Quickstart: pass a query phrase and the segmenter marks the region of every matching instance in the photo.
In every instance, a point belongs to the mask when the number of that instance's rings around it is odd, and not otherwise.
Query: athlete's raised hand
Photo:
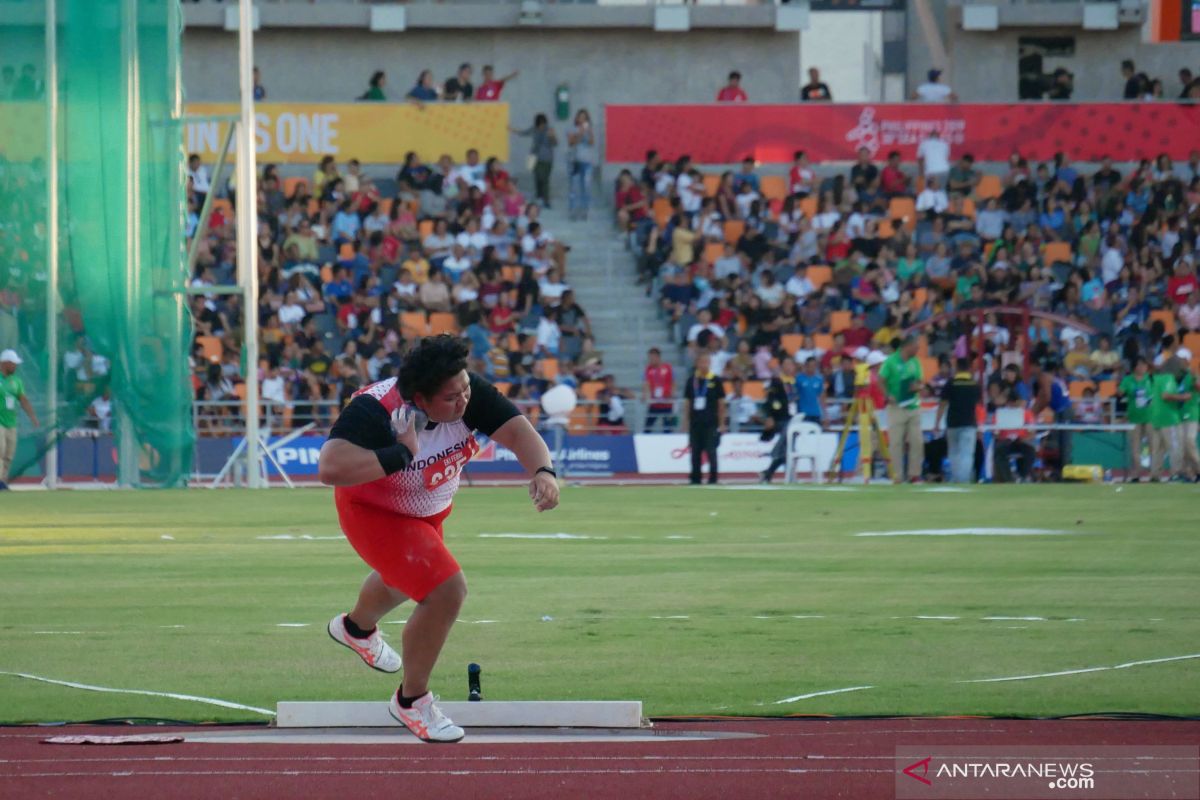
[[[417,432],[424,415],[412,405],[405,403],[392,412],[392,426],[395,433],[397,442],[406,446],[415,456],[418,451]]]

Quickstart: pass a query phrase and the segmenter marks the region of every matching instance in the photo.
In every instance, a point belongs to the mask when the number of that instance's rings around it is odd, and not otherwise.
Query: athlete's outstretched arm
[[[535,472],[541,467],[553,467],[551,456],[545,442],[524,416],[514,416],[494,432],[491,438],[513,452],[520,463],[532,477],[529,484],[529,494],[539,512],[552,509],[557,506],[559,498],[559,488],[557,480],[554,476],[544,472]]]

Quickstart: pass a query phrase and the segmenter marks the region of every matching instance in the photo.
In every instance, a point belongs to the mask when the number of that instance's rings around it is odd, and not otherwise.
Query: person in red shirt
[[[520,71],[516,71],[500,79],[494,79],[494,68],[490,65],[485,65],[482,70],[483,82],[475,93],[474,100],[479,101],[498,101],[507,82],[515,79]]]
[[[716,102],[748,102],[747,95],[740,85],[742,75],[737,71],[732,71],[728,77],[728,84],[720,89],[716,97]]]
[[[868,347],[874,334],[866,324],[864,315],[860,312],[853,314],[853,319],[851,327],[843,332],[845,345],[846,349],[855,350],[861,347]]]
[[[908,176],[901,169],[901,159],[899,151],[891,151],[888,155],[886,165],[881,172],[880,181],[880,188],[884,196],[889,198],[911,194]]]
[[[809,164],[805,151],[794,152],[794,162],[789,171],[789,194],[806,197],[813,192],[814,174]]]
[[[826,248],[826,261],[835,264],[849,257],[852,246],[852,242],[846,234],[840,221],[835,223],[830,232]]]
[[[643,401],[648,403],[644,432],[651,433],[657,421],[661,419],[663,424],[663,432],[667,432],[675,427],[674,406],[672,400],[674,392],[673,381],[673,371],[671,365],[662,361],[660,350],[655,347],[648,350],[648,364],[644,372]]]
[[[1194,268],[1186,260],[1180,259],[1175,266],[1175,274],[1168,280],[1168,296],[1173,303],[1178,306],[1186,303],[1192,293],[1200,289],[1200,282],[1197,278]]]
[[[637,227],[637,223],[646,218],[648,206],[645,195],[640,188],[629,170],[623,170],[619,176],[615,200],[618,224],[621,230],[626,231]]]

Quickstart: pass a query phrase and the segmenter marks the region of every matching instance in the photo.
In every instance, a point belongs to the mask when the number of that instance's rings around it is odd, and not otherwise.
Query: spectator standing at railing
[[[917,158],[921,166],[921,173],[927,179],[933,177],[944,184],[950,170],[950,145],[942,139],[937,129],[933,129],[929,133],[928,137],[922,141],[917,150]]]
[[[748,102],[748,96],[741,86],[741,73],[737,71],[731,71],[728,76],[728,83],[718,91],[716,98],[716,102]]]
[[[472,101],[474,94],[474,87],[471,82],[472,70],[471,64],[463,62],[460,66],[456,74],[446,80],[443,89],[443,99],[449,102],[457,101],[462,102]]]
[[[820,80],[820,73],[818,67],[810,67],[808,70],[809,81],[800,88],[800,97],[801,101],[813,102],[814,101],[833,101],[831,92],[828,86]]]
[[[485,65],[482,69],[482,76],[483,80],[475,95],[476,101],[499,101],[502,93],[507,83],[517,78],[519,70],[499,79],[494,78],[494,68],[490,65]]]
[[[926,82],[918,86],[913,94],[912,99],[924,102],[957,102],[957,96],[949,86],[939,81],[943,71],[937,68],[928,70]]]
[[[386,77],[385,72],[380,70],[373,73],[369,81],[368,89],[360,96],[357,99],[361,101],[383,101],[387,99],[384,93],[384,87],[386,84]]]
[[[1123,100],[1139,100],[1142,94],[1139,76],[1136,73],[1136,69],[1134,61],[1127,59],[1121,62],[1120,70],[1122,77],[1125,81],[1123,92]]]

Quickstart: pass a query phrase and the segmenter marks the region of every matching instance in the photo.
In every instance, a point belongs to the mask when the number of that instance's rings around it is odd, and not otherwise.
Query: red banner
[[[1156,103],[1056,104],[1048,103],[992,104],[958,104],[636,105],[610,105],[606,107],[606,160],[610,162],[641,162],[650,148],[671,159],[689,153],[696,163],[719,164],[739,162],[749,154],[761,163],[790,163],[795,150],[806,150],[811,161],[853,160],[859,146],[866,146],[877,159],[897,149],[905,160],[914,160],[918,144],[934,129],[951,144],[953,158],[968,152],[981,161],[1005,161],[1015,151],[1030,159],[1044,160],[1063,150],[1072,160],[1096,161],[1108,155],[1119,162],[1154,157],[1162,152],[1181,160],[1200,145],[1200,104]]]

